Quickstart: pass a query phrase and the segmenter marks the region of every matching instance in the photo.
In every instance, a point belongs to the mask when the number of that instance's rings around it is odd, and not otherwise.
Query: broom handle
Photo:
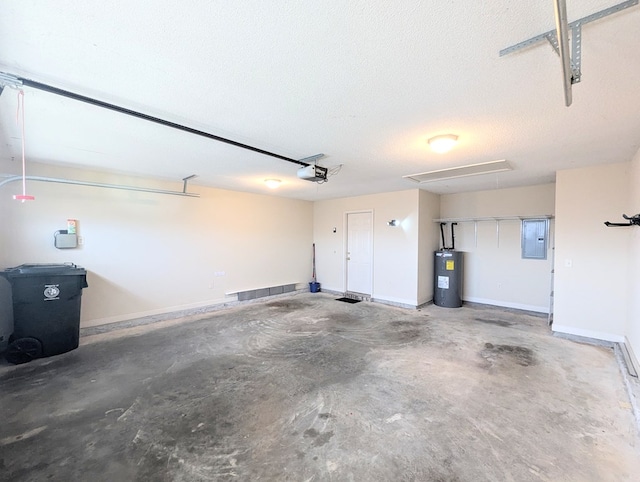
[[[313,243],[313,271],[312,278],[315,283],[316,280],[316,270],[315,251],[315,243]]]

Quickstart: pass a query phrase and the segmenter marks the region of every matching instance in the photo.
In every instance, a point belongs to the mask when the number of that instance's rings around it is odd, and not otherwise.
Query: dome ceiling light
[[[281,180],[279,179],[265,179],[264,182],[267,187],[271,189],[275,189],[279,187],[281,183]]]
[[[443,135],[439,135],[428,139],[428,143],[432,150],[438,153],[445,153],[449,151],[457,144],[458,136],[453,134],[445,134]]]

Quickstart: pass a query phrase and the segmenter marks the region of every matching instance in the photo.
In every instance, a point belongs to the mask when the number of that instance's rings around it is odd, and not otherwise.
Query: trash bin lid
[[[56,264],[51,263],[49,264],[44,263],[42,264],[23,264],[19,266],[5,269],[4,272],[5,276],[9,277],[32,276],[55,275],[81,275],[86,274],[86,270],[72,263]]]

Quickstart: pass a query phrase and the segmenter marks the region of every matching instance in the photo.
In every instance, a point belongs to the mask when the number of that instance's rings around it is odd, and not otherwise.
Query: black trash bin
[[[13,330],[5,356],[10,363],[25,363],[35,358],[52,356],[70,351],[78,347],[82,289],[88,286],[86,280],[86,270],[73,264],[25,264],[17,267],[7,269],[0,274],[8,280],[12,288],[13,314]]]
[[[10,283],[4,278],[0,276],[0,353],[4,352],[8,345],[10,336],[13,332],[13,315],[12,292]]]

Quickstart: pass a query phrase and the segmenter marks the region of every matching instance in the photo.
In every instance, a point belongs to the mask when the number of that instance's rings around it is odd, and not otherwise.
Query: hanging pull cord
[[[19,89],[18,96],[18,105],[16,115],[16,122],[21,128],[22,160],[22,195],[14,195],[13,198],[17,200],[21,200],[23,204],[27,200],[34,200],[35,197],[26,194],[26,171],[25,148],[25,125],[24,102],[24,91]]]

